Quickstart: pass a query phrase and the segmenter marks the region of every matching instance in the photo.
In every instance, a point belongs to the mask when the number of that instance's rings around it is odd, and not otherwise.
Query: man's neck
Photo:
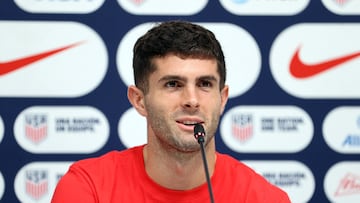
[[[178,190],[186,190],[194,188],[206,183],[206,180],[204,168],[200,150],[195,152],[187,153],[183,153],[171,151],[164,150],[163,148],[157,146],[153,146],[148,144],[144,148],[143,154],[144,158],[145,169],[150,178],[156,182],[164,187],[171,189]],[[205,149],[209,170],[210,175],[212,175],[215,167],[215,158],[216,160],[214,140],[212,139]]]

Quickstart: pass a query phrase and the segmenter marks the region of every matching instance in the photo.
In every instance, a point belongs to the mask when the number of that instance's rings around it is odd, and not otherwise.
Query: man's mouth
[[[183,124],[189,126],[197,124],[199,122],[185,121],[184,122],[180,122]]]
[[[195,126],[197,124],[203,124],[203,122],[193,121],[177,121],[177,123],[182,124],[186,126]]]

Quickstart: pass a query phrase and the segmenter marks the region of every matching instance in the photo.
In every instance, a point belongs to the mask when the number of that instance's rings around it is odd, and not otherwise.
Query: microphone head
[[[200,142],[204,142],[205,131],[202,125],[200,124],[195,124],[194,129],[194,137],[198,140],[199,144]]]

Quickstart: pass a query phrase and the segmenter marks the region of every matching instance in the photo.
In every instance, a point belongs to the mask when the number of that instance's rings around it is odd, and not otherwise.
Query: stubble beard
[[[181,131],[177,128],[176,124],[171,124],[171,122],[175,122],[175,116],[170,116],[169,120],[164,116],[159,115],[167,115],[163,112],[159,112],[155,111],[154,112],[152,108],[148,108],[148,120],[150,124],[156,138],[161,146],[165,149],[181,156],[186,156],[186,154],[191,154],[200,152],[200,146],[195,138],[192,133],[187,135],[185,132]],[[219,120],[219,116],[214,112],[212,116],[212,120],[209,121],[207,127],[207,134],[205,137],[205,145],[207,145],[214,136],[216,132]]]

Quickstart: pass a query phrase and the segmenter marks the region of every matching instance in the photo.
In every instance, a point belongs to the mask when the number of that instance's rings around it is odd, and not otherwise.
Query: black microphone
[[[214,203],[214,199],[212,189],[209,172],[207,164],[206,156],[204,147],[204,143],[205,131],[202,125],[200,124],[195,124],[194,129],[194,135],[201,147],[201,150],[204,167],[205,171],[206,179],[208,187],[211,203]]]

